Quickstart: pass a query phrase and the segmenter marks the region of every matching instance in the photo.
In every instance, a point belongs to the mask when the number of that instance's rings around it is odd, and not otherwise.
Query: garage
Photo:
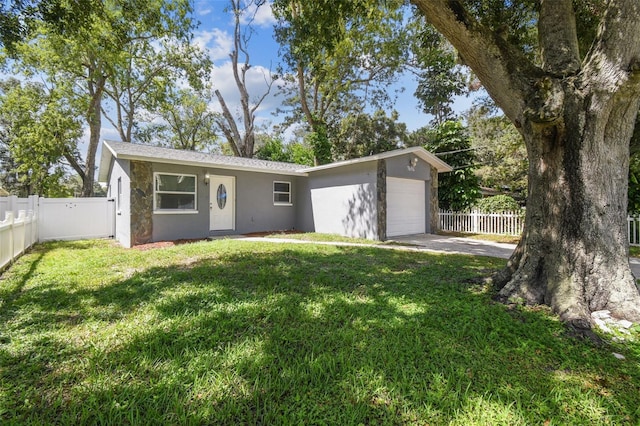
[[[424,233],[426,232],[426,224],[428,219],[426,215],[425,188],[425,181],[419,180],[389,177],[385,180],[387,185],[386,192],[387,214],[387,237]]]

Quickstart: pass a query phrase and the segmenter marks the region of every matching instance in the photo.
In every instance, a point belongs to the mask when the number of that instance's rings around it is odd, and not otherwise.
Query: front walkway
[[[439,252],[468,254],[494,257],[508,259],[516,247],[516,244],[509,244],[466,238],[427,234],[412,235],[397,237],[392,240],[402,243],[410,244],[421,247],[426,250]],[[640,279],[640,259],[631,257],[629,261],[632,272],[637,279]]]

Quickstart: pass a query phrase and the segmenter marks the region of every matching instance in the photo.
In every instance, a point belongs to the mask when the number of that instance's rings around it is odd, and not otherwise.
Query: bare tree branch
[[[246,78],[247,72],[251,69],[250,56],[247,46],[251,36],[251,26],[259,7],[263,6],[265,2],[261,0],[255,0],[243,8],[240,0],[230,0],[231,9],[234,15],[234,40],[233,49],[230,56],[233,75],[240,98],[242,121],[244,128],[243,134],[240,133],[238,120],[232,114],[219,90],[214,90],[223,111],[224,120],[218,120],[218,124],[225,135],[233,151],[235,156],[253,157],[255,142],[255,112],[270,93],[274,81],[267,82],[267,90],[252,103],[248,92]],[[253,13],[249,18],[243,30],[241,23],[242,16],[247,13],[249,8],[253,3],[256,7]],[[241,54],[243,61],[240,63]]]

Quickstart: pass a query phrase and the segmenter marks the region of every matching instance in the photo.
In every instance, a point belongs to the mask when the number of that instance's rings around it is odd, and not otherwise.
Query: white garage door
[[[423,233],[425,233],[426,221],[425,182],[420,180],[415,180],[388,177],[387,180],[387,237]]]

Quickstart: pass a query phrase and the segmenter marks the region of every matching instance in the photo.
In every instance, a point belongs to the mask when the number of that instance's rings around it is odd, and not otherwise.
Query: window
[[[119,211],[121,206],[122,188],[122,178],[120,177],[118,177],[117,182],[117,196],[116,201],[117,199],[116,206],[116,210]]]
[[[159,212],[195,212],[197,208],[196,202],[197,196],[196,175],[166,174],[154,173],[154,211]]]
[[[291,205],[291,183],[289,182],[274,181],[273,186],[273,199],[274,205]]]

